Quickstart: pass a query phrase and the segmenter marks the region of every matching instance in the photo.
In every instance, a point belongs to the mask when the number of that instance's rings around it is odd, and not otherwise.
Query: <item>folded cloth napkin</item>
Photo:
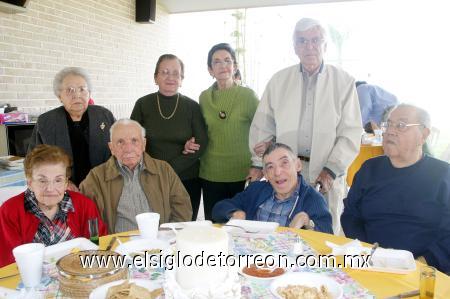
[[[371,248],[366,247],[362,246],[361,242],[356,239],[342,245],[338,245],[334,243],[327,241],[324,243],[333,250],[331,254],[336,256],[339,255],[356,255],[369,254]]]
[[[368,270],[385,272],[398,273],[404,274],[415,270],[416,266],[414,258],[411,252],[405,250],[389,249],[379,247],[373,254],[371,260],[372,264],[370,267],[362,268],[364,270]],[[325,243],[328,247],[332,248],[332,255],[369,255],[372,248],[362,246],[361,242],[357,239],[342,245],[338,245],[334,243],[327,241]]]

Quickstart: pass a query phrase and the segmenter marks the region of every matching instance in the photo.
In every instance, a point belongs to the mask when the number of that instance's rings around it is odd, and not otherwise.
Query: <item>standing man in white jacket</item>
[[[297,22],[294,32],[293,41],[295,51],[301,63],[284,69],[274,75],[268,83],[253,120],[250,130],[250,148],[252,152],[252,167],[247,178],[253,181],[262,177],[261,166],[261,157],[268,142],[274,141],[287,144],[296,152],[303,164],[302,174],[308,183],[321,186],[320,192],[326,197],[333,220],[333,229],[335,234],[340,234],[340,218],[343,208],[343,199],[346,194],[345,176],[347,169],[359,152],[362,129],[359,103],[353,78],[343,70],[323,63],[323,54],[327,47],[325,30],[317,20],[304,18]]]

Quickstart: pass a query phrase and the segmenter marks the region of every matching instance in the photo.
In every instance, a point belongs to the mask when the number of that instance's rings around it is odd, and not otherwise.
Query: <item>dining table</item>
[[[406,292],[419,289],[419,277],[420,269],[425,265],[416,260],[416,270],[406,274],[398,274],[368,271],[348,268],[338,269],[343,272],[339,275],[342,283],[351,283],[353,288],[359,288],[358,294],[364,294],[356,298],[385,298]],[[297,238],[306,244],[317,254],[331,254],[331,249],[324,243],[327,241],[340,245],[353,241],[343,236],[337,236],[310,230],[297,229],[281,227],[276,232],[282,239],[272,239],[273,243],[277,246],[290,239]],[[16,264],[14,263],[0,269],[0,287],[16,289],[20,281]],[[435,299],[450,299],[450,277],[447,275],[438,271],[436,276],[435,295]],[[117,246],[117,239],[121,242],[128,242],[128,236],[138,234],[138,231],[131,231],[131,232],[115,234],[100,237],[99,249],[104,249],[111,244],[111,240],[115,237],[114,243],[112,249]],[[247,234],[247,241],[238,241],[236,245],[238,247],[256,239],[251,234]],[[241,298],[267,298],[267,295],[244,295],[244,290]],[[364,244],[370,249],[371,244]],[[412,298],[419,298],[419,296],[411,297]],[[348,296],[345,298],[352,298],[352,296]]]

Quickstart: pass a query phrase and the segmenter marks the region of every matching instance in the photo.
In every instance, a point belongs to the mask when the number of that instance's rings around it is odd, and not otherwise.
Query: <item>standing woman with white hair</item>
[[[110,156],[110,152],[108,147],[110,126],[115,122],[113,114],[107,109],[103,107],[94,105],[88,105],[92,89],[92,85],[89,76],[85,70],[79,67],[66,67],[57,73],[53,82],[53,87],[54,93],[60,101],[62,105],[39,116],[33,132],[28,150],[29,153],[36,145],[41,144],[55,145],[63,148],[68,155],[72,158],[73,164],[70,188],[75,189],[86,176],[92,168],[106,161]]]
[[[323,63],[323,56],[327,46],[325,29],[316,19],[304,18],[296,23],[293,35],[293,46],[300,63],[277,72],[268,83],[250,129],[250,147],[252,151],[252,168],[249,175],[253,181],[262,177],[261,158],[268,142],[274,140],[289,145],[303,163],[302,173],[307,183],[320,186],[320,191],[327,199],[332,216],[334,233],[339,234],[340,228],[339,218],[343,208],[343,199],[346,193],[345,175],[348,167],[359,152],[362,129],[361,116],[354,80],[348,73],[334,66]]]

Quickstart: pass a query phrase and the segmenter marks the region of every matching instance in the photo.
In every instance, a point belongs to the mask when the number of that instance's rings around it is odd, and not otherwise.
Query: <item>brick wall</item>
[[[0,103],[8,102],[28,112],[41,112],[59,104],[52,91],[52,82],[55,74],[65,66],[80,66],[86,68],[91,76],[93,87],[92,96],[97,104],[111,105],[129,103],[131,108],[137,98],[156,89],[153,79],[154,66],[158,57],[168,50],[168,28],[169,16],[164,7],[157,5],[156,24],[140,24],[135,22],[135,0],[63,0],[30,0],[25,14],[7,14],[0,11]],[[125,111],[123,116],[130,116]]]

